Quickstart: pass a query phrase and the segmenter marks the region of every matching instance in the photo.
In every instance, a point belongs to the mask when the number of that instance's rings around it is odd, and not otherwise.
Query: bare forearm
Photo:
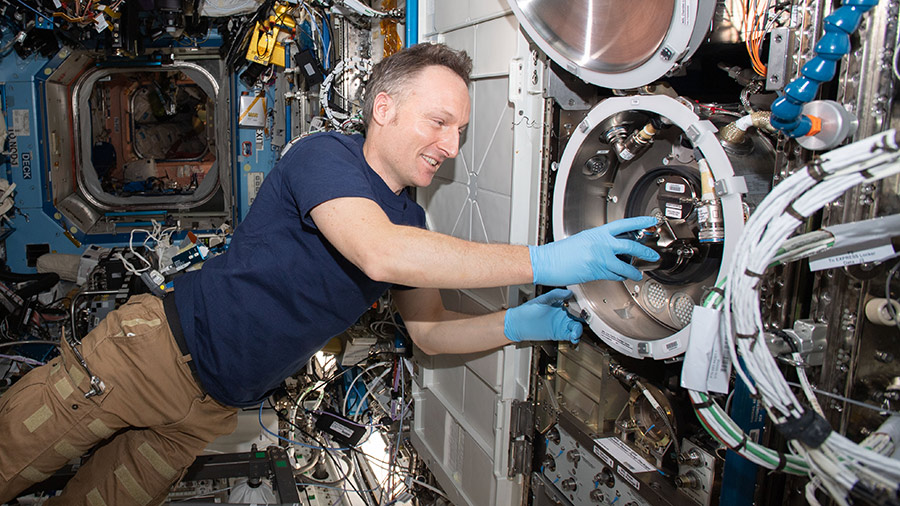
[[[480,243],[462,240],[454,237],[411,227],[396,227],[390,244],[385,243],[382,251],[372,251],[370,259],[371,272],[366,272],[376,280],[419,287],[442,288],[478,288],[532,283],[533,277],[529,252],[526,246]]]
[[[503,244],[487,244],[468,241],[418,228],[393,224],[375,202],[362,198],[339,198],[321,204],[310,211],[310,215],[328,240],[340,253],[374,280],[427,288],[478,288],[530,283],[534,280],[528,247]]]
[[[409,330],[417,346],[427,354],[466,354],[493,350],[511,343],[503,333],[505,310],[485,315],[477,316],[446,312],[447,319],[439,322],[434,322],[409,326]]]

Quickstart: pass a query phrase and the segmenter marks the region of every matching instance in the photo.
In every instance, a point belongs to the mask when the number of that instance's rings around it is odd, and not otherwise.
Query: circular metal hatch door
[[[510,0],[510,5],[524,30],[548,56],[570,72],[587,82],[603,87],[620,89],[635,88],[648,84],[661,77],[694,52],[702,41],[709,27],[715,8],[715,0],[630,0],[626,2],[611,0]]]
[[[730,180],[734,175],[732,164],[716,137],[717,128],[709,121],[700,119],[678,100],[659,95],[610,98],[601,102],[588,113],[568,142],[560,160],[552,202],[553,240],[559,240],[586,229],[626,217],[648,215],[666,218],[659,228],[670,240],[667,250],[679,252],[686,248],[693,248],[692,256],[680,265],[675,262],[646,270],[641,281],[598,281],[570,286],[594,334],[622,354],[638,358],[666,359],[684,353],[688,342],[693,306],[701,302],[704,291],[717,283],[721,266],[728,263],[743,224],[742,200],[739,193],[731,192],[720,196],[725,239],[712,245],[696,241],[696,212],[689,209],[700,188],[696,149],[709,164],[714,180]],[[636,131],[652,120],[664,125],[648,150],[626,162],[605,164],[600,161],[610,156],[610,138],[618,130]],[[671,198],[671,190],[677,186],[685,198]]]

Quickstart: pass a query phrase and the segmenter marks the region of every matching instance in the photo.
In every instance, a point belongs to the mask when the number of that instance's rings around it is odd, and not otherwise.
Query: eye
[[[442,127],[445,125],[445,121],[442,119],[434,119],[433,121],[437,126]]]

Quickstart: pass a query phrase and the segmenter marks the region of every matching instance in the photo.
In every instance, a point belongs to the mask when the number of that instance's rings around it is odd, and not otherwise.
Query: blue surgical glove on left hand
[[[641,273],[633,266],[619,259],[615,255],[629,255],[651,262],[658,260],[660,256],[650,248],[632,240],[616,237],[618,235],[658,225],[658,220],[653,217],[637,217],[614,221],[604,225],[585,230],[569,237],[540,246],[529,246],[534,283],[550,286],[567,286],[601,279],[620,281],[626,279],[641,280]]]
[[[578,342],[583,331],[582,323],[571,317],[562,303],[573,295],[571,291],[562,289],[557,289],[535,298],[521,305],[507,310],[504,323],[504,335],[513,342],[546,340]]]

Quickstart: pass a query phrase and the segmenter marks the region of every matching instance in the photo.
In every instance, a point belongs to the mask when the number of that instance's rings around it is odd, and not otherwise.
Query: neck
[[[363,150],[364,158],[369,165],[382,179],[392,192],[399,195],[402,191],[404,187],[390,177],[388,172],[385,168],[386,164],[374,146],[376,144],[372,139],[371,130],[364,141]]]

